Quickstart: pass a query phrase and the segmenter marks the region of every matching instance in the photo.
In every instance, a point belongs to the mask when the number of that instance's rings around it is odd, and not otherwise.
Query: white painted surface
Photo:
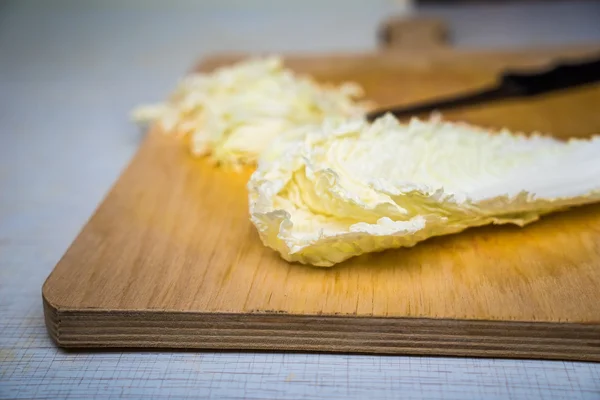
[[[500,399],[596,399],[600,398],[600,365],[584,363],[470,359],[299,354],[184,352],[65,352],[53,347],[44,328],[40,291],[42,283],[136,150],[142,133],[128,121],[128,111],[137,103],[162,99],[180,75],[198,58],[211,52],[228,50],[285,52],[349,51],[374,49],[376,25],[399,6],[392,1],[315,2],[260,2],[252,8],[242,1],[119,2],[114,0],[102,2],[0,2],[0,398],[95,398],[208,397],[218,398],[347,399],[353,398]],[[526,6],[508,29],[505,21],[515,13],[514,8],[471,8],[460,10],[430,7],[427,12],[447,15],[457,33],[458,45],[500,46],[600,40],[598,2],[569,2],[569,8],[551,6],[544,16]],[[563,34],[542,35],[555,20]],[[483,27],[491,27],[482,38]]]

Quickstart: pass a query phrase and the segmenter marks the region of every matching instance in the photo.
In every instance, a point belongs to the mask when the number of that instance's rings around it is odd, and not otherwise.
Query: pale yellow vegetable
[[[220,68],[211,73],[197,73],[184,78],[166,103],[139,107],[133,113],[133,118],[139,122],[158,121],[164,131],[189,136],[192,154],[199,156],[209,155],[217,162],[227,164],[254,164],[260,153],[274,138],[288,130],[310,123],[319,123],[326,117],[351,117],[364,114],[367,104],[356,100],[363,95],[361,87],[354,83],[346,83],[337,87],[329,85],[319,84],[308,76],[300,76],[285,68],[280,57],[268,57],[244,60],[236,64]]]
[[[491,133],[472,126],[449,123],[437,120],[425,121],[414,120],[404,125],[389,115],[371,125],[363,120],[330,120],[319,126],[305,127],[275,141],[264,154],[248,185],[251,220],[256,227],[264,244],[278,251],[284,259],[319,266],[329,266],[364,253],[411,246],[430,237],[458,232],[473,226],[510,223],[522,226],[549,212],[600,200],[600,137],[564,142],[538,135],[528,137],[504,131]]]

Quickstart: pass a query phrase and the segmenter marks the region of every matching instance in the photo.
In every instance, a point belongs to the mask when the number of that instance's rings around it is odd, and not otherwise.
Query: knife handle
[[[555,90],[577,86],[600,81],[600,57],[576,63],[558,63],[546,70],[533,72],[526,72],[510,71],[502,75],[501,81],[500,85],[505,93],[515,96],[532,96]]]

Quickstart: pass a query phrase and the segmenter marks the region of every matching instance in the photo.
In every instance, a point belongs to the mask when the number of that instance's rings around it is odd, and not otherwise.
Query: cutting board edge
[[[100,348],[146,348],[257,351],[302,351],[332,353],[456,356],[584,361],[600,362],[600,323],[589,323],[442,319],[409,317],[361,317],[337,315],[296,315],[272,312],[241,314],[242,313],[170,312],[161,310],[151,311],[111,311],[95,309],[62,309],[54,307],[44,298],[45,323],[50,336],[58,347],[69,349]]]

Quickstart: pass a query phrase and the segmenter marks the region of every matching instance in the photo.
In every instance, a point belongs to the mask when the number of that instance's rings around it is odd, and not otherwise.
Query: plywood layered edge
[[[61,310],[43,300],[49,334],[58,346],[68,348],[171,348],[221,350],[315,351],[319,352],[457,356],[600,361],[600,324],[552,323],[536,322],[459,320],[420,318],[403,318],[353,317],[330,315],[292,315],[280,313],[252,313],[248,314],[145,311]]]

